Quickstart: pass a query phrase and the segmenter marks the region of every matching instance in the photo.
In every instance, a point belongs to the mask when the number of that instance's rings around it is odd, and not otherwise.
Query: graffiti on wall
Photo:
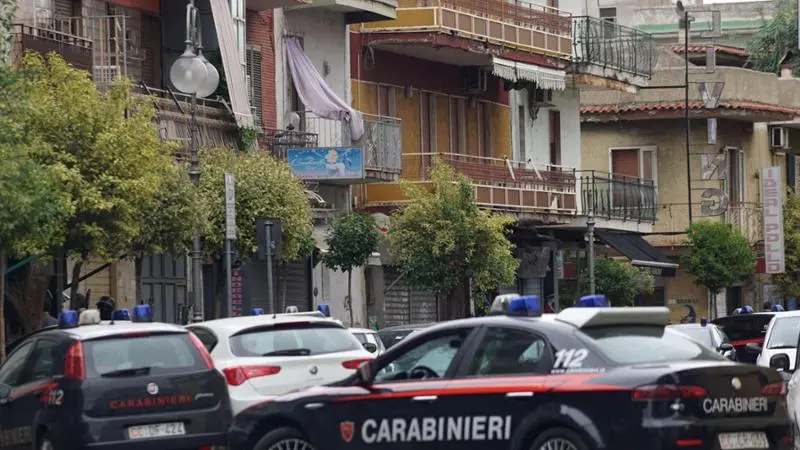
[[[688,298],[684,298],[680,299],[669,299],[667,305],[670,310],[670,323],[697,323],[703,315],[705,308],[700,308],[696,299]]]

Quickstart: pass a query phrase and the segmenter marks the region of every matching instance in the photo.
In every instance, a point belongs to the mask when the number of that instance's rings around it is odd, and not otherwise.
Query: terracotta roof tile
[[[631,112],[662,111],[679,111],[684,109],[684,101],[676,102],[636,103],[593,105],[582,105],[580,109],[581,114],[617,114]],[[727,102],[720,102],[718,108],[722,109],[743,110],[750,110],[756,112],[770,112],[800,116],[800,110],[781,106],[742,101],[731,101]],[[689,105],[691,110],[699,110],[704,109],[704,103],[700,101],[691,101]]]
[[[737,47],[718,45],[713,45],[717,52],[721,54],[725,54],[733,56],[745,57],[749,57],[749,52],[745,49]],[[705,53],[707,46],[701,46],[697,45],[693,46],[689,45],[688,49],[690,53]],[[678,53],[684,53],[684,46],[681,45],[672,47],[673,52]]]

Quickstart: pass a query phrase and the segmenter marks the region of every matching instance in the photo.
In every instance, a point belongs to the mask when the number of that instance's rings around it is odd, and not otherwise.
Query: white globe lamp
[[[202,51],[198,51],[198,58],[202,61],[207,72],[204,81],[198,89],[196,93],[199,98],[205,98],[213,94],[218,89],[220,78],[218,70],[202,55]]]
[[[204,62],[195,54],[190,45],[187,45],[186,49],[182,55],[173,63],[170,69],[170,80],[176,89],[186,94],[196,94],[204,85],[207,77],[208,71]]]

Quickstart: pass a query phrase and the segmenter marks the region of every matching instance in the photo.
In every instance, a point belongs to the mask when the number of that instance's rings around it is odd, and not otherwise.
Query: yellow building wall
[[[450,102],[452,98],[463,98],[465,105],[465,117],[466,145],[459,154],[479,156],[479,112],[478,104],[482,102],[490,108],[491,125],[490,143],[491,157],[502,158],[511,154],[510,133],[510,114],[508,105],[482,101],[470,101],[465,97],[456,97],[440,92],[433,92],[435,100],[436,148],[437,153],[452,153],[450,140],[451,120]],[[401,178],[411,181],[419,179],[418,157],[411,156],[421,153],[420,90],[412,88],[407,98],[405,89],[397,86],[388,86],[393,93],[396,116],[402,121],[403,151],[404,167]],[[352,80],[353,107],[366,114],[378,114],[378,83]],[[404,196],[398,183],[371,183],[362,187],[363,197],[367,203],[391,203],[404,200]]]

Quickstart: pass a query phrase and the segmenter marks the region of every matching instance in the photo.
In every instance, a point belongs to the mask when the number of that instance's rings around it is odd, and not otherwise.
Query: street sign
[[[236,220],[235,197],[235,179],[233,173],[224,173],[225,199],[225,238],[231,240],[236,240]]]
[[[765,261],[767,274],[785,273],[785,255],[783,221],[783,200],[782,192],[786,187],[782,184],[781,167],[763,167],[761,171],[762,218],[763,224]]]

